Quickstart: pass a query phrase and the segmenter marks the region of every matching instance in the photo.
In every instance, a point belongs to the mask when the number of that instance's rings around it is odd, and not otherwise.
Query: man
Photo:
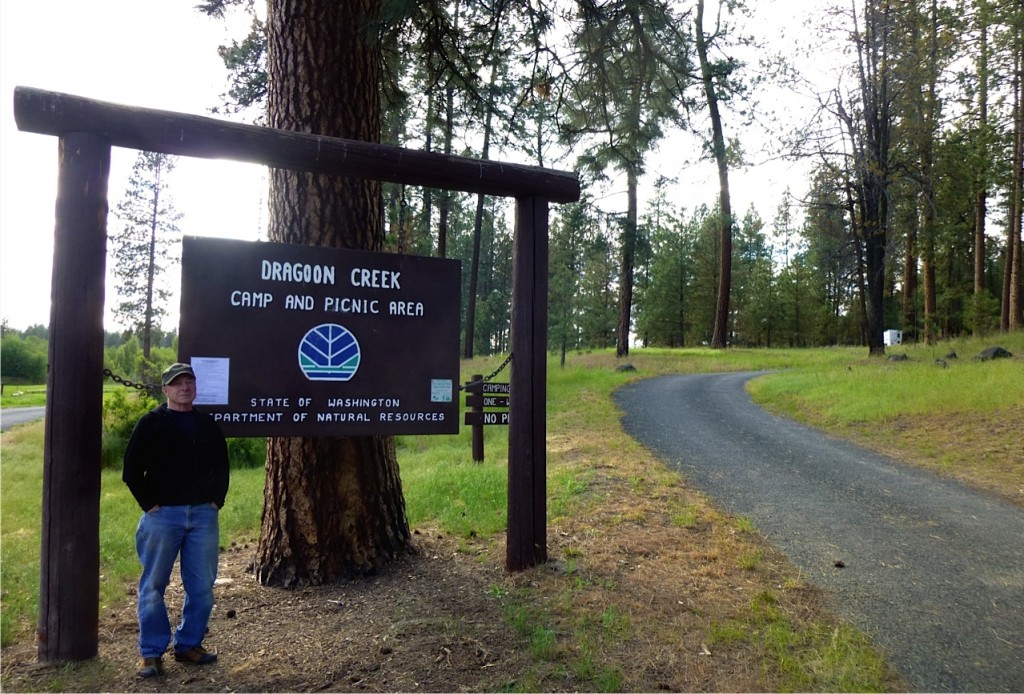
[[[171,641],[171,630],[164,596],[176,558],[180,556],[180,573],[185,595],[180,622],[173,634],[174,660],[202,666],[216,661],[218,655],[204,650],[202,643],[213,606],[213,585],[217,574],[219,543],[218,511],[224,504],[229,482],[229,464],[225,439],[213,417],[192,407],[196,396],[196,377],[191,365],[175,362],[162,373],[162,390],[168,401],[145,414],[137,424],[125,451],[123,480],[144,512],[136,530],[136,546],[142,568],[138,592],[139,646],[142,661],[138,674],[145,679],[163,674],[162,656]]]

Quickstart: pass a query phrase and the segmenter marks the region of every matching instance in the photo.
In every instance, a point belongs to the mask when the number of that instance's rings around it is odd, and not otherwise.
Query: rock
[[[633,372],[637,369],[630,363],[625,363],[616,367],[616,371],[623,372]]]
[[[900,355],[892,355],[888,357],[888,360],[894,362],[902,361],[906,361],[910,358],[905,354]]]
[[[994,347],[991,347],[983,351],[974,359],[984,361],[1000,358],[1008,358],[1014,355],[998,345]]]

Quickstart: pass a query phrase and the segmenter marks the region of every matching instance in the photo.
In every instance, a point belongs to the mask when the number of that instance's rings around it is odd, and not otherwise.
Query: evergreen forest
[[[615,346],[620,357],[632,346],[787,346],[864,345],[883,353],[882,331],[897,328],[908,342],[1021,329],[1022,56],[1024,52],[1024,5],[1018,0],[858,0],[845,4],[820,3],[804,20],[795,12],[805,4],[639,0],[549,1],[383,2],[380,26],[386,78],[380,89],[386,117],[380,140],[404,147],[577,170],[584,185],[580,203],[553,208],[550,236],[549,341],[554,352]],[[511,265],[510,202],[443,191],[386,187],[386,244],[394,251],[460,258],[464,268],[464,356],[507,351]],[[755,209],[731,210],[729,178],[771,157],[802,163],[807,178],[790,182],[767,220]],[[265,92],[263,21],[253,12],[252,34],[221,51],[234,80],[224,108],[259,114]],[[716,166],[718,187],[704,199],[679,192],[692,167]],[[650,165],[669,141],[680,151],[673,176]],[[792,6],[794,17],[771,25],[785,28],[787,39],[765,34],[765,19]],[[207,12],[224,12],[225,2],[210,2]],[[800,66],[819,69],[813,81]]]
[[[552,207],[550,230],[549,347],[555,353],[614,347],[621,357],[632,347],[864,345],[873,354],[885,353],[884,330],[900,330],[904,341],[926,341],[1024,328],[1021,236],[1024,133],[1022,72],[1024,5],[1020,0],[888,0],[747,2],[726,0],[374,0],[377,21],[365,27],[382,48],[381,142],[428,151],[578,171],[584,192],[579,203]],[[384,185],[386,251],[459,258],[463,265],[463,357],[508,352],[511,292],[513,201],[432,189]],[[266,122],[268,9],[250,0],[207,0],[198,7],[217,22],[230,13],[246,13],[251,32],[220,48],[230,84],[216,112],[257,123]],[[801,171],[766,207],[735,209],[736,186],[771,160],[791,162]],[[132,323],[161,332],[159,301]],[[697,169],[715,180],[711,187],[690,184]],[[317,0],[290,0],[315,10]]]

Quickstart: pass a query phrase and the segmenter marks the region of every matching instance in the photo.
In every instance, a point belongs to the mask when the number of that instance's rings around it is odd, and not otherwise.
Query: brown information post
[[[471,409],[464,414],[464,424],[471,426],[472,456],[475,462],[484,462],[484,425],[509,425],[509,384],[485,381],[481,374],[471,376],[471,381],[464,386],[467,393],[466,405]],[[497,410],[491,408],[503,408]]]
[[[44,445],[43,527],[38,657],[45,662],[94,658],[98,650],[99,479],[101,466],[102,336],[108,172],[112,146],[183,156],[235,159],[280,168],[516,198],[511,339],[515,359],[509,384],[515,395],[509,410],[509,525],[506,568],[512,572],[546,561],[545,435],[548,204],[578,201],[581,187],[575,173],[404,149],[397,147],[232,123],[206,117],[115,104],[33,88],[17,87],[14,92],[14,114],[19,130],[60,137],[50,333],[46,437]]]

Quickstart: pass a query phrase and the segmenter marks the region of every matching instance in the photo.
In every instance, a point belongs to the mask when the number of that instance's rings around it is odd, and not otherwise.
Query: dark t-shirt
[[[168,409],[167,412],[171,415],[172,419],[182,431],[187,438],[195,440],[198,434],[199,426],[197,419],[196,410],[193,409],[186,412]]]

